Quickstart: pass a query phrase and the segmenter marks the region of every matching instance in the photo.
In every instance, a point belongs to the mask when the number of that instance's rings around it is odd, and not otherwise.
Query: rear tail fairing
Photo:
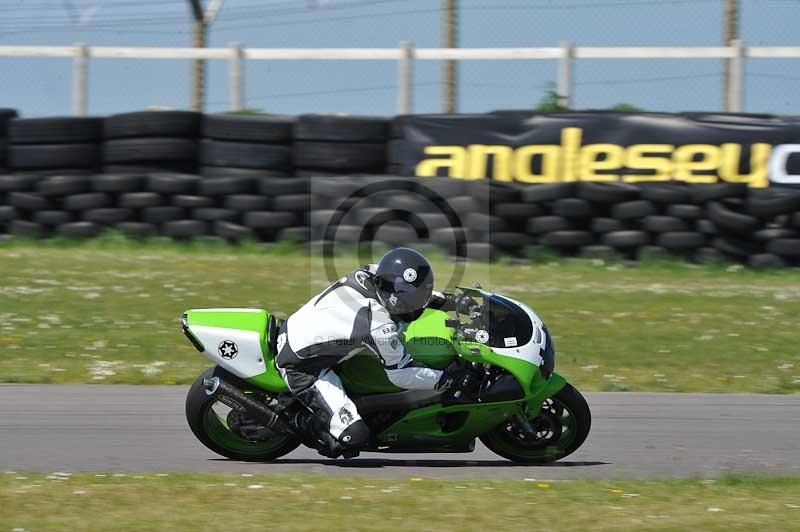
[[[186,312],[183,319],[184,332],[196,349],[215,364],[227,370],[233,374],[267,390],[279,392],[288,390],[275,366],[274,355],[269,349],[268,326],[270,315],[267,311],[260,309],[194,309]]]

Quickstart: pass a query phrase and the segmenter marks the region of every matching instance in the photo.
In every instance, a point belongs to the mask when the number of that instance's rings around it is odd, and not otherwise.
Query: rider
[[[477,304],[467,295],[456,296],[433,291],[434,277],[430,264],[422,254],[407,248],[396,248],[386,253],[377,264],[368,265],[341,278],[294,313],[282,325],[278,339],[276,365],[292,393],[312,414],[304,413],[295,419],[299,427],[316,438],[315,447],[326,456],[354,456],[371,441],[370,430],[360,416],[354,403],[347,395],[333,368],[366,347],[379,357],[388,378],[395,385],[403,389],[448,390],[452,393],[475,386],[468,371],[454,364],[443,371],[431,368],[412,360],[398,337],[398,332],[405,324],[418,318],[426,308],[454,310],[468,314]]]

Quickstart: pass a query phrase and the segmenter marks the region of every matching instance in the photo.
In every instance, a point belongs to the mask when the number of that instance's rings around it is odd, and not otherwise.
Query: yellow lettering
[[[715,171],[719,168],[720,160],[720,148],[716,146],[704,144],[691,144],[678,147],[674,152],[673,159],[675,165],[674,172],[675,179],[692,183],[713,183],[718,180],[716,175],[710,174],[699,174],[694,172],[709,171]]]
[[[489,157],[492,157],[492,170],[491,174],[494,180],[508,182],[513,180],[511,173],[511,165],[514,155],[514,151],[510,146],[498,145],[484,145],[477,144],[468,146],[469,171],[465,177],[473,179],[481,179],[489,176]]]
[[[580,152],[579,179],[590,181],[615,181],[619,179],[619,174],[599,173],[600,171],[617,170],[623,167],[625,150],[620,145],[602,144],[593,144],[584,146]],[[601,155],[605,157],[600,158]]]
[[[431,156],[437,156],[437,158],[423,160],[415,167],[415,175],[423,177],[430,177],[438,175],[439,169],[447,169],[446,175],[450,177],[461,178],[465,178],[467,174],[467,152],[466,148],[459,146],[425,146],[424,153]]]
[[[559,159],[561,148],[556,145],[527,145],[516,150],[514,165],[514,174],[517,181],[525,183],[552,183],[558,181]],[[533,159],[538,156],[541,157],[540,162],[540,174],[533,173]]]
[[[721,145],[722,155],[722,159],[719,174],[723,180],[731,182],[745,182],[755,188],[763,188],[768,186],[768,163],[772,148],[770,144],[762,143],[756,143],[751,146],[750,153],[750,174],[739,174],[739,168],[742,148],[739,144],[729,143],[725,143]]]
[[[627,158],[626,163],[627,168],[634,170],[652,170],[654,174],[631,174],[623,176],[623,180],[627,182],[654,181],[662,181],[671,179],[672,163],[670,158],[675,146],[668,144],[640,144],[630,146],[626,151]],[[665,154],[662,156],[658,156],[653,154]]]
[[[571,127],[562,129],[561,144],[563,149],[562,172],[562,181],[573,181],[577,180],[578,168],[582,137],[582,129]]]

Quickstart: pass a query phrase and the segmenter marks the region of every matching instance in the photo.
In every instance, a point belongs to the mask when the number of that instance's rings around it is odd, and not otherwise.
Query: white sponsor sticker
[[[480,343],[485,344],[489,341],[489,333],[484,330],[480,330],[476,332],[475,337],[476,341]]]
[[[517,338],[515,337],[508,337],[504,338],[504,343],[505,347],[515,347],[518,345]]]
[[[414,282],[417,278],[417,272],[414,268],[408,268],[404,271],[403,276],[404,280],[408,282]]]

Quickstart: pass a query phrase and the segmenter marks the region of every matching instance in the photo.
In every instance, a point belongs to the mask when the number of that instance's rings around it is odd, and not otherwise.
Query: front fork
[[[545,400],[559,392],[566,384],[566,379],[557,373],[552,373],[549,379],[545,379],[538,370],[535,374],[530,386],[530,395],[526,400],[525,404],[526,408],[525,417],[532,419],[538,416]]]

